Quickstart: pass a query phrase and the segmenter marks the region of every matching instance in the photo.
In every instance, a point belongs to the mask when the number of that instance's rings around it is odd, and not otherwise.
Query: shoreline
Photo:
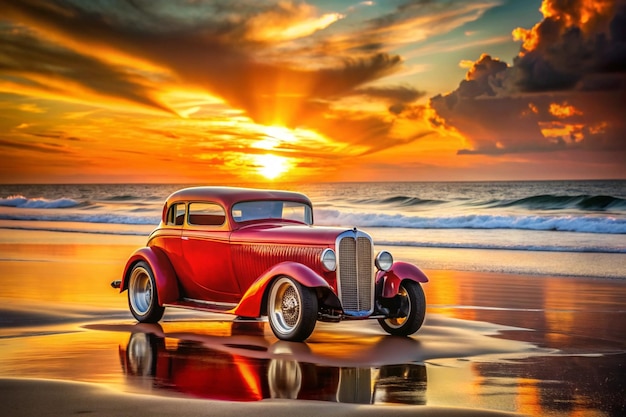
[[[38,379],[6,379],[0,377],[0,400],[13,417],[50,416],[85,414],[96,416],[125,416],[132,412],[136,417],[183,415],[187,417],[206,417],[210,408],[210,415],[230,417],[243,414],[264,417],[293,417],[294,407],[298,407],[297,415],[302,417],[362,415],[367,416],[433,416],[467,417],[490,416],[496,417],[517,416],[521,414],[491,410],[450,407],[422,406],[417,407],[397,405],[393,407],[369,406],[350,404],[335,404],[316,401],[266,400],[256,403],[239,403],[173,398],[115,392],[98,384],[83,383]]]
[[[138,408],[157,416],[182,410],[187,415],[206,415],[208,407],[225,416],[241,414],[292,415],[295,409],[334,415],[370,413],[397,415],[509,415],[513,412],[529,415],[620,415],[626,412],[626,308],[625,282],[620,279],[537,275],[424,268],[431,281],[424,286],[428,305],[425,326],[410,339],[386,336],[375,320],[318,324],[309,342],[294,347],[277,341],[266,324],[241,326],[230,316],[169,308],[160,325],[138,325],[128,311],[126,295],[110,288],[109,283],[118,276],[130,252],[145,242],[144,237],[117,237],[74,234],[69,240],[66,233],[14,231],[0,238],[0,398],[16,407],[13,415],[68,415],[76,412],[120,416]],[[229,378],[243,370],[263,389],[260,402],[234,402],[206,390],[225,363]],[[303,372],[299,400],[270,399],[268,375],[278,362],[290,369],[296,362]],[[156,366],[164,361],[166,372],[147,369],[148,374],[134,375],[125,364],[132,346],[153,346],[147,352]],[[337,396],[358,392],[355,386],[340,388],[353,376],[365,376],[374,405],[337,404]],[[424,254],[414,248],[401,248],[398,258],[419,263]],[[186,386],[174,371],[179,368],[196,376],[200,386]],[[450,264],[466,262],[467,253],[455,249],[446,251]],[[185,400],[170,398],[173,391],[161,387],[173,387]],[[55,393],[49,403],[42,400],[41,392]],[[326,397],[323,401],[310,401],[313,392]],[[419,405],[397,405],[404,397]],[[149,344],[133,344],[134,336]],[[396,380],[402,374],[418,379]],[[481,254],[496,256],[492,251],[481,250]],[[83,381],[78,386],[64,381]],[[396,365],[407,367],[398,373]],[[307,384],[321,384],[307,390]],[[201,392],[205,399],[194,400]],[[56,399],[76,398],[75,402]]]
[[[528,275],[551,278],[556,277],[568,278],[626,280],[626,273],[623,267],[626,262],[626,253],[618,252],[580,252],[500,249],[484,248],[408,246],[376,244],[378,250],[385,249],[394,254],[394,258],[414,264],[424,270],[448,270],[462,272]],[[5,255],[15,252],[13,246],[26,245],[111,245],[119,248],[125,247],[128,255],[137,248],[144,246],[154,226],[143,226],[145,234],[139,234],[129,231],[127,235],[115,231],[116,225],[75,223],[64,222],[68,227],[59,225],[59,222],[37,222],[42,228],[29,229],[11,225],[24,221],[0,220],[0,260],[12,260]],[[374,238],[375,242],[379,239],[375,231],[365,228]],[[118,262],[125,262],[125,258],[121,255]],[[50,254],[40,253],[44,258]],[[134,230],[135,226],[127,227]]]

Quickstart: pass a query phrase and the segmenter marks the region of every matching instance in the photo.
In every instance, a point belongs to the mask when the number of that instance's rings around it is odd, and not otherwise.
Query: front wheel
[[[156,323],[161,319],[164,313],[164,307],[159,305],[158,300],[156,282],[151,268],[145,261],[140,261],[133,267],[129,278],[128,291],[128,302],[130,310],[133,315],[139,322],[146,323]]]
[[[382,328],[391,335],[402,336],[407,336],[416,332],[422,325],[425,317],[426,303],[424,292],[419,284],[413,281],[406,280],[401,283],[398,293],[395,297],[399,307],[397,311],[401,312],[398,317],[391,318],[377,319]]]
[[[268,302],[268,317],[271,328],[276,337],[282,340],[293,341],[303,341],[308,338],[314,329],[317,318],[318,302],[315,293],[311,288],[305,287],[291,278],[286,276],[281,276],[272,285],[269,293]]]

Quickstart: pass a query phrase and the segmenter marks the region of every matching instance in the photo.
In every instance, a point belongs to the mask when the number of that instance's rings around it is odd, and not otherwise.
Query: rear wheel
[[[164,307],[159,305],[156,287],[156,282],[151,268],[145,261],[140,261],[132,268],[128,285],[128,301],[130,310],[133,315],[139,322],[148,323],[156,323],[161,319],[164,313]]]
[[[424,293],[420,285],[414,281],[406,280],[401,283],[397,296],[394,297],[398,307],[398,317],[377,319],[382,328],[391,335],[406,336],[413,334],[422,326],[425,316],[426,302]]]
[[[268,299],[268,317],[271,328],[276,337],[282,340],[295,341],[303,341],[309,337],[316,325],[318,305],[317,299],[315,293],[311,288],[305,287],[291,278],[286,276],[281,276],[271,286]]]

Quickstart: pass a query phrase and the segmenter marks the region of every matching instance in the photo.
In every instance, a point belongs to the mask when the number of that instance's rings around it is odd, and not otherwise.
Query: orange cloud
[[[457,150],[460,155],[499,155],[559,153],[569,151],[569,156],[581,162],[589,159],[592,151],[594,160],[603,159],[612,164],[619,160],[626,160],[626,145],[622,139],[626,134],[626,126],[623,116],[626,85],[626,38],[622,29],[626,23],[626,4],[613,1],[587,1],[567,2],[544,0],[542,8],[545,18],[531,29],[518,29],[515,33],[516,38],[523,41],[520,52],[511,66],[485,53],[469,67],[466,77],[452,93],[433,97],[429,103],[437,113],[440,125],[465,138],[468,146]]]
[[[253,16],[245,22],[246,30],[245,38],[250,41],[257,42],[269,42],[273,43],[278,42],[289,41],[308,36],[318,31],[326,28],[335,22],[345,17],[344,15],[337,13],[328,13],[317,17],[315,8],[305,3],[296,4],[288,2],[281,2],[276,5],[276,8],[261,12],[257,15]]]
[[[573,106],[569,105],[566,103],[561,104],[557,103],[551,103],[549,109],[549,113],[558,118],[566,118],[574,116],[580,116],[584,114],[580,111]]]
[[[389,13],[367,20],[352,20],[359,6],[336,12],[322,12],[306,3],[286,0],[262,2],[190,2],[174,7],[165,2],[122,2],[111,8],[108,3],[23,0],[0,1],[0,108],[11,102],[10,116],[0,120],[0,128],[7,130],[0,147],[16,158],[0,170],[1,180],[17,172],[27,175],[21,165],[36,163],[38,174],[46,170],[45,150],[54,148],[58,157],[46,165],[69,178],[76,167],[89,166],[96,172],[126,181],[130,175],[145,181],[172,180],[172,171],[182,180],[242,181],[265,166],[264,154],[280,158],[293,180],[318,174],[325,179],[340,178],[349,164],[354,171],[363,161],[386,172],[395,160],[420,173],[437,166],[472,165],[453,154],[471,154],[485,165],[491,156],[578,149],[614,150],[613,155],[621,155],[624,127],[619,92],[623,90],[623,15],[614,8],[565,13],[554,3],[542,22],[525,33],[536,37],[536,47],[523,49],[512,65],[484,53],[477,61],[466,61],[467,75],[453,93],[433,97],[428,105],[418,103],[426,95],[421,87],[389,84],[389,77],[406,70],[405,58],[443,45],[419,44],[404,56],[407,44],[452,31],[480,17],[500,1],[464,2],[408,2],[384,8]],[[503,42],[501,37],[445,45],[449,50]],[[554,138],[567,136],[560,123],[578,124],[575,141],[559,143]],[[420,159],[423,153],[437,163],[411,162],[410,157]],[[384,153],[388,161],[375,159]],[[268,134],[268,126],[279,129]]]
[[[543,0],[540,9],[544,17],[541,23],[537,23],[532,29],[516,28],[513,32],[514,40],[523,41],[521,55],[539,48],[545,48],[554,43],[560,37],[564,35],[574,27],[587,35],[594,35],[600,32],[608,32],[611,22],[615,15],[618,2],[614,0],[584,0],[572,2],[566,2],[555,0]]]

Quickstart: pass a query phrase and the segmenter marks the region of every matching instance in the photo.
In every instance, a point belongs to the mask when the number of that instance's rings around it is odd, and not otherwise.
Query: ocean
[[[560,275],[626,279],[626,180],[599,181],[450,182],[342,183],[298,184],[265,184],[259,187],[293,190],[307,194],[314,203],[314,216],[316,225],[355,227],[362,228],[372,235],[376,245],[401,254],[427,269],[450,269],[542,275]],[[100,234],[124,236],[147,236],[159,222],[164,200],[173,191],[191,185],[171,184],[65,184],[61,185],[0,185],[0,243],[4,230],[45,230],[77,234]]]

